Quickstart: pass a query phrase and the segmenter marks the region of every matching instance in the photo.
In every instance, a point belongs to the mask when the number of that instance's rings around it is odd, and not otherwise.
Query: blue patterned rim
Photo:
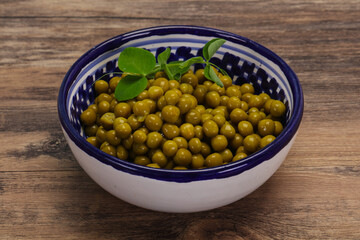
[[[111,166],[118,170],[137,175],[166,181],[185,182],[223,178],[239,174],[256,166],[265,161],[270,159],[276,155],[281,149],[285,147],[294,136],[298,129],[302,118],[303,110],[303,93],[299,82],[295,74],[289,66],[278,56],[268,49],[253,41],[235,34],[216,29],[194,26],[160,26],[135,31],[123,34],[110,39],[94,47],[87,52],[76,61],[67,73],[60,88],[58,99],[58,111],[60,122],[67,135],[80,149],[103,163]],[[276,75],[280,71],[288,83],[281,86],[285,88],[286,98],[283,90],[271,92],[272,96],[285,101],[288,107],[292,107],[292,112],[287,114],[288,120],[286,126],[283,131],[276,139],[276,140],[263,149],[249,156],[242,161],[238,161],[217,167],[197,170],[172,170],[156,169],[142,166],[121,160],[106,154],[96,148],[91,146],[79,132],[79,128],[80,124],[78,119],[73,119],[72,114],[78,115],[69,103],[80,96],[70,96],[69,92],[72,92],[76,90],[85,92],[78,86],[73,84],[81,77],[86,78],[86,74],[90,67],[94,67],[90,63],[96,59],[96,62],[101,62],[103,54],[107,52],[119,52],[131,42],[132,46],[136,46],[136,40],[150,38],[153,36],[178,35],[179,33],[198,38],[222,38],[231,44],[225,46],[226,50],[233,51],[232,45],[241,45],[253,53],[249,54],[255,62],[258,57],[265,58],[273,64],[268,64],[264,61],[259,60],[259,64],[271,70],[274,65],[279,69],[272,72]],[[93,98],[92,94],[87,92],[87,101],[78,101],[82,109],[89,104],[89,99]],[[93,77],[88,77],[85,81],[88,86],[103,72],[95,72]],[[115,61],[105,63],[104,68],[107,67],[114,69]],[[260,67],[257,71],[259,78],[267,74]],[[156,50],[156,47],[150,48],[155,44],[150,39],[147,46],[152,50]],[[276,85],[275,79],[271,79],[269,85]],[[276,76],[277,80],[286,81],[280,76]],[[165,43],[172,40],[166,37]],[[236,72],[238,69],[233,67],[231,70]],[[186,41],[191,41],[191,38],[187,38]],[[260,82],[259,87],[264,87]],[[145,45],[142,40],[141,45]],[[287,103],[290,99],[291,104]],[[248,68],[254,67],[249,65]],[[162,42],[158,40],[156,43]],[[232,57],[231,61],[235,61]]]

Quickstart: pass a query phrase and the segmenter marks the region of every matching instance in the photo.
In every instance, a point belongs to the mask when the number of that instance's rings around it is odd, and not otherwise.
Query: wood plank
[[[154,234],[161,239],[170,239],[180,235],[179,239],[188,239],[195,236],[208,237],[215,236],[242,237],[247,236],[253,239],[260,239],[264,238],[277,239],[287,238],[291,239],[322,238],[342,238],[343,234],[356,238],[360,233],[359,229],[354,225],[360,212],[359,195],[348,195],[352,191],[360,187],[358,176],[348,177],[338,177],[336,173],[312,174],[312,172],[280,171],[276,174],[264,185],[252,194],[242,200],[216,210],[191,214],[176,214],[156,213],[136,207],[117,199],[104,191],[91,180],[81,171],[40,171],[35,172],[9,172],[1,174],[0,233],[11,227],[9,238],[26,239],[32,232],[34,238],[58,238],[75,234],[81,238],[89,237],[94,238],[111,239],[125,237],[135,237],[143,239],[150,239]],[[326,229],[332,229],[331,233]],[[325,191],[320,189],[326,187]]]
[[[49,17],[68,16],[80,18],[81,17],[121,16],[126,17],[132,16],[151,17],[165,15],[169,18],[179,17],[184,18],[188,17],[221,16],[225,13],[229,14],[229,18],[236,16],[239,12],[244,13],[249,12],[260,17],[263,16],[259,13],[286,13],[290,14],[295,12],[304,15],[316,11],[323,12],[324,15],[330,11],[335,12],[355,12],[358,8],[358,1],[354,0],[341,1],[337,0],[329,2],[325,0],[304,2],[300,0],[293,1],[285,7],[283,2],[279,1],[270,2],[258,1],[245,1],[240,3],[237,1],[216,1],[212,0],[208,1],[202,0],[195,2],[190,0],[186,0],[182,2],[161,0],[159,1],[148,0],[130,1],[122,1],[120,5],[118,1],[99,2],[95,0],[86,1],[86,5],[79,1],[70,2],[66,1],[55,1],[47,3],[46,7],[43,7],[43,1],[40,0],[26,1],[15,0],[17,1],[2,1],[2,7],[0,13],[1,16],[17,17],[22,16],[34,17],[45,16]]]
[[[180,2],[171,0],[107,1],[88,0],[84,1],[2,0],[0,7],[0,239],[226,239],[360,239],[360,164],[360,127],[360,80],[360,5],[358,0],[264,1],[185,0]],[[57,114],[57,94],[63,78],[69,68],[82,54],[95,45],[113,36],[141,28],[170,24],[184,24],[214,27],[244,36],[260,43],[277,53],[293,68],[300,80],[304,92],[305,108],[303,119],[296,141],[280,169],[262,186],[244,199],[215,210],[189,214],[172,214],[155,212],[136,207],[112,196],[93,182],[79,166],[66,143],[62,134]]]

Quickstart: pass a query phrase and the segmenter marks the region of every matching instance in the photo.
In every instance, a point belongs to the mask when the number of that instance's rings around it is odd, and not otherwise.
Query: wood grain
[[[114,1],[86,1],[2,0],[0,4],[0,239],[233,239],[360,239],[360,149],[360,93],[360,5],[358,0],[268,1],[225,1],[221,0],[175,1],[164,0]],[[56,100],[61,81],[73,62],[91,47],[113,36],[141,28],[168,24],[187,24],[213,27],[239,34],[261,43],[281,56],[297,73],[303,88],[305,100],[305,111],[298,136],[285,162],[270,180],[246,198],[224,207],[206,212],[187,214],[173,214],[153,212],[133,206],[118,199],[103,190],[86,175],[77,163],[63,137],[57,115]]]

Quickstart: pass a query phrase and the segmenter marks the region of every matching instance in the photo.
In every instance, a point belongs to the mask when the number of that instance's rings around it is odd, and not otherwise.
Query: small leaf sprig
[[[205,64],[204,73],[206,78],[214,82],[222,88],[223,84],[215,72],[213,67],[214,67],[220,70],[222,74],[227,75],[226,71],[211,63],[210,60],[221,46],[225,43],[225,40],[220,38],[215,38],[206,43],[203,49],[203,57],[197,56],[184,61],[173,61],[168,63],[168,60],[171,54],[171,49],[167,48],[157,56],[157,63],[155,56],[150,52],[142,48],[130,47],[124,49],[120,54],[118,60],[118,67],[125,75],[119,82],[115,90],[115,98],[119,101],[125,101],[136,97],[146,88],[149,78],[159,71],[164,71],[170,80],[180,80],[181,76],[189,70],[192,65],[197,64]]]

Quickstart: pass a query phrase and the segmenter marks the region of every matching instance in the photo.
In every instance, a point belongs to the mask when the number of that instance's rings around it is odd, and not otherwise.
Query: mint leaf
[[[168,60],[170,56],[171,52],[170,48],[166,48],[163,52],[159,54],[157,58],[158,62],[158,64],[160,64],[162,66],[167,63]]]
[[[118,66],[120,70],[127,73],[140,74],[144,76],[148,74],[148,73],[152,71],[156,64],[156,60],[154,55],[150,52],[144,49],[133,47],[128,47],[123,50],[120,54],[119,58],[118,59]]]
[[[123,101],[131,99],[139,95],[147,86],[148,81],[146,77],[134,75],[126,75],[125,77],[121,79],[115,89],[115,98],[119,101]]]
[[[214,82],[221,87],[225,87],[224,86],[220,79],[215,72],[211,66],[212,65],[207,64],[205,68],[204,69],[204,74],[206,78]]]
[[[226,42],[226,40],[218,38],[216,38],[211,40],[207,43],[205,45],[203,48],[203,55],[206,61],[209,61],[220,47]]]

